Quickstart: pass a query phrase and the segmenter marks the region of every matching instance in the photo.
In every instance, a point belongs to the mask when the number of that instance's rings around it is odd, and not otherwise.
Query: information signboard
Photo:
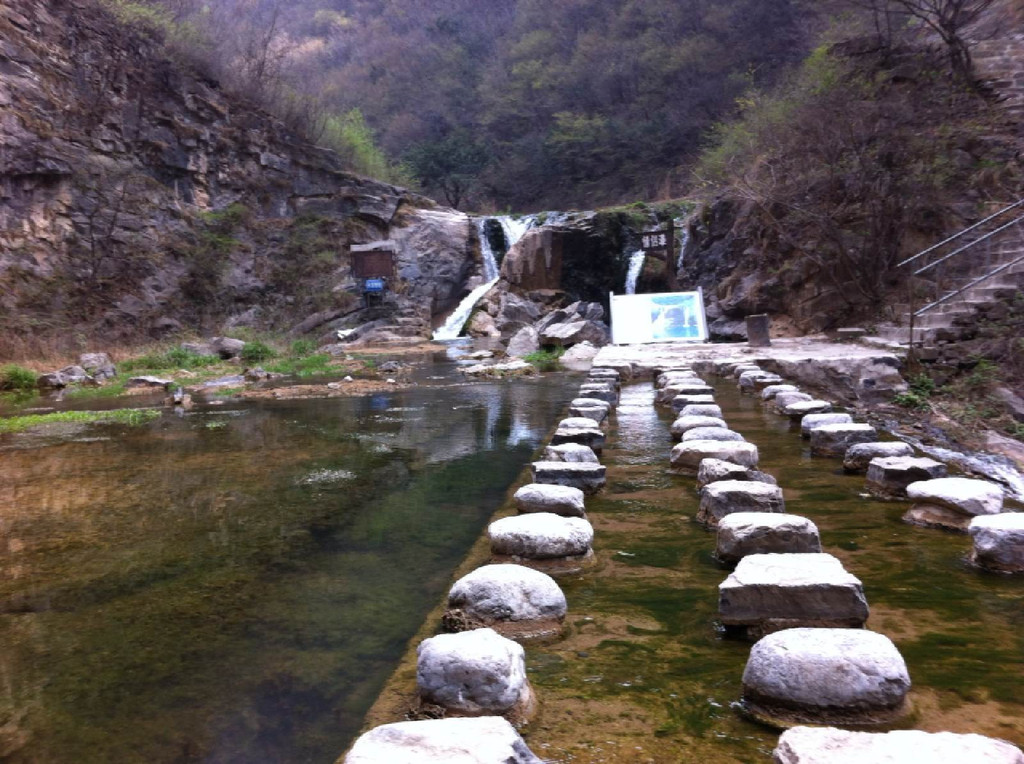
[[[611,295],[610,302],[612,326],[612,339],[614,344],[634,344],[660,342],[707,342],[708,334],[702,290],[698,291],[632,295]]]

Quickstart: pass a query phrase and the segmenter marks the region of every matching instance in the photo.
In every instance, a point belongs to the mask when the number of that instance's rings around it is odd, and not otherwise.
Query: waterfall
[[[690,238],[689,226],[685,223],[687,219],[681,219],[681,235],[678,237],[679,241],[679,250],[676,265],[677,273],[682,270],[685,250]]]
[[[477,224],[483,261],[485,282],[471,291],[448,317],[442,326],[435,330],[432,336],[434,340],[448,340],[457,338],[461,333],[464,325],[476,304],[496,283],[499,277],[499,270],[496,258],[485,230],[486,223],[491,218],[477,218]],[[525,216],[517,219],[507,216],[494,217],[500,224],[503,230],[507,247],[511,248],[535,222],[535,216]]]
[[[635,294],[636,284],[643,267],[645,260],[645,254],[643,250],[638,250],[630,255],[624,294],[631,295]]]

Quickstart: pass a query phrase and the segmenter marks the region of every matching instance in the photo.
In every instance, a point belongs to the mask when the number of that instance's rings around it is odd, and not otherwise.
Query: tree
[[[441,140],[420,143],[407,153],[406,160],[412,173],[426,189],[440,190],[451,207],[458,209],[480,173],[488,163],[489,156],[486,148],[475,140],[467,131],[457,129]]]

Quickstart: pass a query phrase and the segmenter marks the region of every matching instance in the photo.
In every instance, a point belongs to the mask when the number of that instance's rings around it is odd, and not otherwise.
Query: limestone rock
[[[676,383],[700,385],[707,384],[693,370],[673,370],[663,372],[658,375],[655,381],[655,385],[656,389],[660,389]]]
[[[754,512],[735,512],[720,519],[717,533],[716,556],[726,562],[735,562],[750,554],[787,553],[821,553],[820,535],[815,524],[807,518],[794,515],[758,511]]]
[[[551,445],[557,445],[575,443],[586,446],[598,454],[602,451],[605,440],[605,436],[598,423],[591,419],[583,417],[571,417],[561,421],[551,438]]]
[[[782,490],[777,486],[762,482],[746,480],[725,480],[706,484],[701,490],[701,498],[696,519],[700,522],[713,526],[718,524],[723,518],[735,512],[780,513],[786,511]]]
[[[464,329],[465,334],[474,337],[483,337],[496,338],[501,337],[501,333],[495,324],[495,319],[485,311],[479,310],[472,314]]]
[[[811,413],[804,415],[801,421],[801,436],[809,440],[811,431],[816,428],[828,424],[848,424],[853,422],[851,415],[845,413],[832,412],[828,413]]]
[[[588,369],[599,351],[599,348],[586,340],[569,348],[559,359],[559,364],[564,368],[575,371],[583,371]]]
[[[599,459],[591,448],[575,443],[566,443],[561,445],[551,446],[547,446],[543,454],[543,461],[583,462],[588,463],[599,463]]]
[[[752,648],[743,675],[743,705],[755,717],[785,724],[798,723],[880,723],[893,721],[906,711],[905,699],[911,685],[906,665],[895,645],[884,635],[860,629],[794,628],[770,634],[757,642]]]
[[[877,496],[884,498],[905,498],[907,486],[914,482],[945,477],[948,470],[944,464],[925,457],[876,457],[869,462],[866,482],[868,490]]]
[[[537,370],[533,365],[520,359],[516,359],[505,363],[485,364],[479,364],[459,369],[463,373],[470,376],[497,377],[498,378],[520,376],[528,376],[536,374]]]
[[[784,411],[785,407],[793,403],[813,400],[813,396],[798,391],[778,392],[771,400],[776,411],[780,412]]]
[[[815,456],[830,457],[843,457],[850,446],[860,443],[877,441],[877,431],[870,425],[862,423],[850,423],[848,424],[838,424],[824,425],[817,427],[811,431],[810,438],[811,454]]]
[[[989,516],[979,516],[971,520],[968,530],[973,540],[972,562],[984,568],[1005,573],[1024,573],[1024,513],[1015,512]]]
[[[773,761],[777,764],[909,764],[916,762],[932,764],[1024,764],[1024,755],[1019,748],[1005,741],[974,734],[957,734],[949,732],[930,733],[919,730],[899,730],[882,733],[858,732],[828,727],[813,727],[797,726],[783,732],[773,753]]]
[[[610,383],[607,384],[601,383],[588,382],[581,385],[579,391],[579,397],[592,398],[604,401],[612,405],[618,404],[619,394],[614,385]]]
[[[697,440],[679,443],[672,450],[670,459],[672,467],[696,475],[702,459],[713,458],[736,463],[746,467],[756,467],[758,462],[758,451],[756,445],[746,442]]]
[[[39,389],[59,389],[67,386],[68,381],[64,375],[58,371],[47,373],[42,374],[37,377],[36,384]]]
[[[116,368],[107,353],[99,352],[94,353],[87,353],[80,355],[78,365],[82,367],[86,372],[98,381],[102,381],[117,376]]]
[[[784,383],[783,380],[779,375],[762,371],[749,371],[743,373],[738,379],[738,386],[741,391],[748,392],[756,392],[770,386]]]
[[[704,384],[694,383],[691,379],[684,382],[675,382],[657,390],[655,397],[655,402],[660,405],[669,405],[678,395],[713,395],[713,388]]]
[[[691,404],[683,407],[679,412],[679,417],[698,416],[707,417],[715,417],[720,419],[724,418],[720,407],[716,405],[704,404]]]
[[[799,419],[807,415],[811,415],[827,413],[831,411],[832,404],[827,401],[814,399],[809,401],[800,401],[789,404],[783,409],[782,413],[791,418]]]
[[[498,715],[473,718],[457,718],[393,723],[376,727],[358,738],[344,759],[344,764],[452,764],[543,764],[542,760],[533,754],[511,724]]]
[[[526,677],[525,654],[522,646],[489,628],[481,628],[454,634],[442,634],[423,640],[417,648],[417,686],[422,700],[441,706],[454,715],[478,716],[495,714],[499,715],[517,711],[525,716],[533,705],[533,694]]]
[[[861,628],[868,617],[868,608],[861,582],[845,570],[838,559],[828,554],[754,554],[742,558],[735,571],[719,586],[719,613],[722,623],[728,626],[744,626],[753,631],[766,631],[799,626],[843,627]]]
[[[597,347],[602,347],[610,342],[610,333],[605,325],[596,321],[582,320],[556,324],[546,327],[541,332],[541,344],[568,347],[586,341]]]
[[[580,518],[568,518],[550,513],[536,513],[500,519],[492,523],[488,529],[492,554],[528,559],[546,559],[588,555],[593,541],[593,529],[589,522]]]
[[[567,613],[567,598],[551,576],[524,566],[511,564],[492,564],[480,567],[455,582],[448,594],[448,607],[462,612],[474,623],[491,626],[501,633],[516,635],[526,632],[537,635],[548,633],[557,629]]]
[[[533,479],[535,483],[574,487],[579,489],[587,494],[597,493],[606,483],[606,468],[599,463],[579,462],[552,462],[540,461],[531,463]]]
[[[790,384],[776,384],[765,387],[761,390],[761,398],[765,401],[772,401],[779,394],[785,392],[799,392],[799,388],[797,386]]]
[[[680,439],[684,442],[694,440],[709,440],[730,441],[737,442],[746,440],[741,434],[723,427],[699,427],[686,431]]]
[[[231,359],[239,356],[244,348],[246,343],[244,341],[227,337],[216,337],[210,340],[210,347],[214,354],[218,355],[223,359]]]
[[[866,471],[871,460],[877,457],[889,457],[912,456],[914,452],[911,446],[901,441],[891,441],[887,442],[873,442],[856,444],[850,447],[844,456],[844,470],[851,472],[862,472]]]
[[[943,506],[969,516],[1000,514],[1003,508],[1003,488],[989,481],[957,477],[945,477],[911,483],[906,487],[906,495],[912,501]]]
[[[715,405],[715,400],[713,395],[700,395],[680,394],[673,398],[670,405],[673,411],[678,413],[684,408],[691,405]]]
[[[134,387],[167,388],[173,384],[173,380],[151,376],[139,376],[130,378],[125,384],[125,387],[130,388]]]
[[[576,487],[551,484],[531,483],[520,488],[514,493],[513,500],[518,510],[522,513],[548,512],[563,516],[585,517],[584,492]]]
[[[577,398],[571,401],[569,408],[569,415],[572,417],[584,417],[592,419],[600,424],[608,415],[611,405],[606,401],[596,398]]]
[[[763,472],[730,462],[714,458],[705,458],[700,463],[697,474],[697,486],[699,490],[711,483],[722,481],[744,480],[762,482],[772,485],[776,485],[776,480],[771,476]]]
[[[718,417],[688,415],[678,417],[671,426],[670,430],[672,435],[676,440],[680,440],[685,433],[693,429],[700,428],[714,427],[726,429],[727,425],[723,419]]]

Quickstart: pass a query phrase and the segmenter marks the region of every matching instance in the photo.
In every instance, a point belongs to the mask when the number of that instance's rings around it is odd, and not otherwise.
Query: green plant
[[[294,357],[301,357],[310,355],[316,350],[316,344],[313,340],[307,339],[302,339],[296,340],[291,344],[289,351],[290,355]]]
[[[15,364],[9,364],[0,368],[0,390],[6,391],[25,390],[35,389],[36,385],[37,375],[29,369]]]
[[[298,358],[283,359],[274,364],[268,366],[267,370],[276,373],[305,377],[328,373],[331,369],[332,357],[328,354],[315,354]]]
[[[561,347],[546,348],[524,356],[523,359],[543,371],[550,371],[558,368],[558,361],[565,352],[565,348]]]
[[[184,369],[188,370],[206,367],[220,363],[221,359],[214,355],[201,355],[180,347],[176,347],[162,353],[153,353],[126,360],[120,363],[121,370],[125,372],[147,370]]]
[[[910,391],[920,397],[927,399],[936,391],[936,383],[931,377],[924,373],[919,373],[909,381],[909,385]]]
[[[159,417],[161,412],[155,409],[118,409],[109,411],[68,411],[43,414],[19,416],[0,419],[0,433],[15,433],[39,426],[54,423],[117,423],[132,426],[140,425]]]
[[[253,341],[245,344],[241,352],[240,356],[243,362],[248,363],[259,363],[270,359],[278,355],[270,346],[260,341]]]
[[[928,408],[929,405],[927,396],[924,396],[909,389],[907,392],[895,395],[892,402],[906,408],[922,410]]]

